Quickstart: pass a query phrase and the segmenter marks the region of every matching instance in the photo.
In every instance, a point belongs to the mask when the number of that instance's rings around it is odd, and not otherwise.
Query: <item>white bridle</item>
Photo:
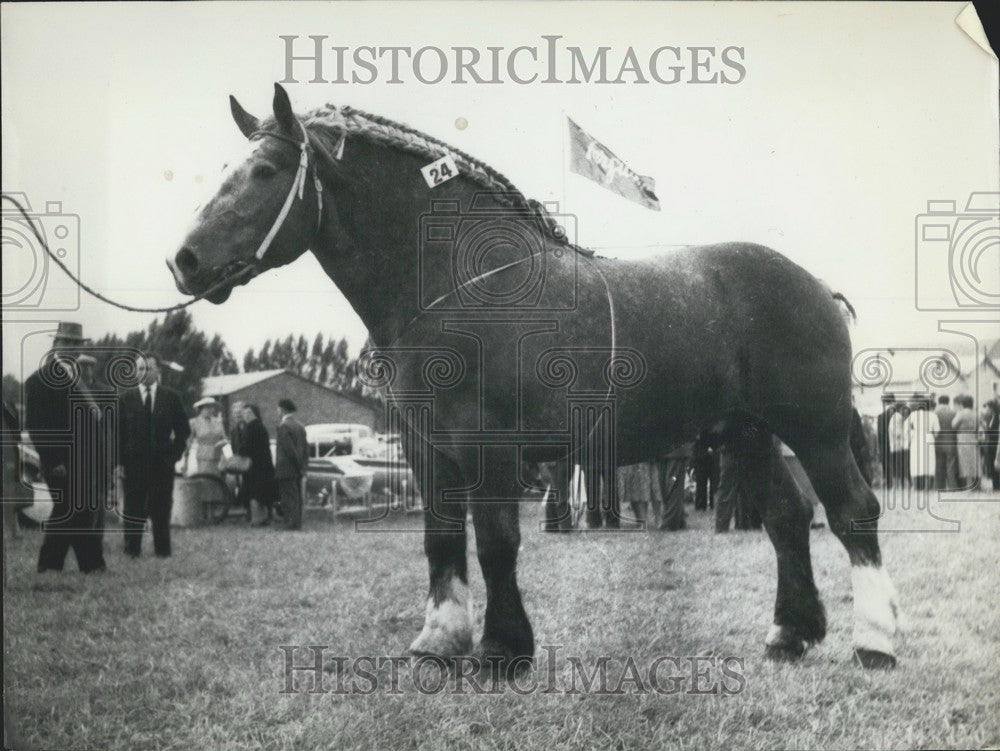
[[[260,136],[271,136],[290,143],[300,149],[300,155],[299,164],[287,196],[281,209],[271,228],[262,241],[255,254],[255,258],[260,262],[287,218],[296,197],[303,199],[307,175],[310,170],[309,155],[310,145],[307,132],[301,121],[297,121],[302,134],[302,142],[298,141],[281,133],[263,130],[257,131],[251,134],[250,139]],[[316,168],[313,164],[311,169],[317,202],[317,213],[316,234],[318,234],[322,222],[323,202],[323,187]]]

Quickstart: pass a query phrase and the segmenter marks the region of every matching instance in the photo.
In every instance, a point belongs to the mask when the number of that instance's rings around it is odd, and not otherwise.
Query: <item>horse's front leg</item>
[[[503,669],[525,667],[534,653],[534,638],[532,628],[523,606],[516,575],[516,567],[520,541],[519,519],[520,485],[516,474],[519,464],[515,461],[485,461],[483,466],[486,473],[479,491],[483,497],[471,500],[478,556],[486,586],[487,599],[483,637],[477,655],[486,660],[498,660]]]
[[[472,605],[468,585],[466,550],[466,496],[453,490],[445,500],[446,490],[462,487],[462,476],[453,461],[435,452],[430,481],[421,482],[421,492],[424,500],[425,532],[424,546],[428,561],[430,582],[423,629],[410,646],[410,651],[417,655],[453,656],[471,653],[472,648]]]

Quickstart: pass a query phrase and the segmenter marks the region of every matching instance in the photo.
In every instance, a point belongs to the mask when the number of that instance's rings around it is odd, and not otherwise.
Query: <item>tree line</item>
[[[379,403],[380,397],[378,393],[360,381],[357,376],[358,358],[350,356],[347,340],[317,333],[311,344],[304,335],[295,336],[290,334],[283,339],[266,340],[259,350],[252,348],[245,353],[242,363],[242,372],[250,372],[275,369],[284,369],[298,374],[316,383],[373,403]]]
[[[360,393],[359,385],[353,371],[354,361],[350,357],[346,338],[325,337],[319,332],[310,345],[303,334],[296,337],[290,334],[285,339],[266,340],[259,350],[251,349],[244,355],[242,363],[244,372],[277,369],[287,369],[320,384],[348,393]]]

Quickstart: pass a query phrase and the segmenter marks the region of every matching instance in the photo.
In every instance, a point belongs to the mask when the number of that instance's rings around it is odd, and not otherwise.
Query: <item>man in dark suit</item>
[[[119,414],[119,455],[124,476],[123,481],[125,498],[123,520],[126,554],[134,558],[140,556],[142,535],[147,517],[151,521],[155,553],[159,558],[171,555],[170,524],[175,464],[183,455],[190,432],[189,421],[179,395],[174,391],[159,384],[159,362],[155,355],[146,354],[135,359],[139,386],[128,390],[121,395]]]
[[[275,477],[278,485],[279,502],[288,529],[300,529],[302,522],[302,480],[308,467],[308,443],[305,428],[295,417],[296,406],[290,399],[281,399],[278,404],[280,420],[277,430],[276,445]]]
[[[42,473],[52,498],[53,508],[45,529],[37,567],[38,572],[62,570],[67,552],[72,546],[81,572],[87,573],[106,569],[97,522],[97,508],[104,502],[108,479],[105,469],[105,448],[102,444],[102,420],[113,419],[109,409],[102,409],[81,380],[76,350],[85,342],[80,324],[60,322],[52,348],[46,355],[38,370],[26,380],[24,388],[26,416],[25,424],[40,460]]]

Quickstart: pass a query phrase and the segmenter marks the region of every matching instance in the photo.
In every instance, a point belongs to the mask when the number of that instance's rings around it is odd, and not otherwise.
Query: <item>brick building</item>
[[[290,398],[298,408],[298,419],[305,425],[317,423],[353,423],[366,425],[378,430],[381,415],[379,410],[354,397],[318,384],[290,371],[279,369],[208,377],[203,380],[203,396],[215,398],[223,407],[228,429],[230,405],[235,401],[242,401],[259,405],[262,419],[270,434],[274,435],[278,424],[277,403],[280,398]]]

